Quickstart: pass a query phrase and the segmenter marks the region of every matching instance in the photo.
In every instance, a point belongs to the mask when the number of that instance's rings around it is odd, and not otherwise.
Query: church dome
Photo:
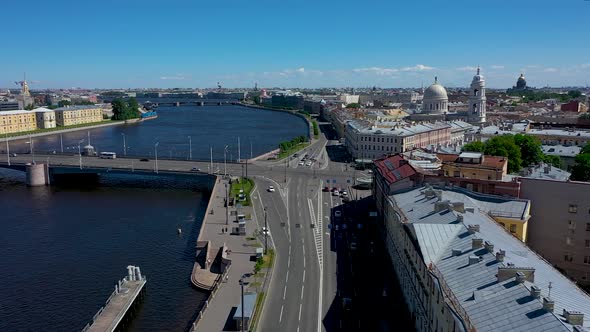
[[[525,78],[523,74],[521,74],[517,81],[516,86],[516,88],[521,89],[526,88],[526,82]]]
[[[430,86],[425,90],[423,99],[426,100],[447,100],[448,98],[446,90],[443,86],[439,84],[435,81],[435,83]]]

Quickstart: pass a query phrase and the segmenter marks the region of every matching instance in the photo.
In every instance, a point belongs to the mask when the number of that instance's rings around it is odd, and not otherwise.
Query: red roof
[[[396,155],[381,159],[375,160],[374,163],[378,171],[386,180],[390,184],[394,183],[398,181],[409,177],[416,174],[417,172],[400,154],[396,154]]]

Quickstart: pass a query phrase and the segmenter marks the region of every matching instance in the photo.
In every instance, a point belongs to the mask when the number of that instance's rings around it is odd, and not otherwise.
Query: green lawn
[[[291,155],[292,154],[303,149],[308,146],[309,146],[310,143],[308,142],[304,142],[290,148],[290,149],[283,151],[280,152],[277,159],[279,160]]]
[[[235,202],[244,205],[242,206],[247,206],[251,205],[251,201],[250,194],[254,187],[254,183],[252,179],[241,177],[237,179],[239,180],[235,180],[231,183],[230,192],[231,198],[235,198]],[[242,189],[246,197],[246,201],[238,201],[238,196]]]

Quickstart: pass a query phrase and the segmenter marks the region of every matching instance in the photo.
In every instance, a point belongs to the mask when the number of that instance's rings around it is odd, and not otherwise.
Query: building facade
[[[18,110],[14,111],[8,111],[0,112],[0,135],[14,133],[32,131],[37,129],[36,114],[35,112],[23,110]]]
[[[58,126],[68,126],[80,124],[100,122],[103,120],[103,113],[102,109],[93,105],[87,106],[74,106],[59,108],[55,110],[56,118],[56,122]]]
[[[56,116],[55,111],[50,109],[44,108],[38,108],[32,111],[35,112],[36,120],[36,125],[38,129],[56,128]]]
[[[480,69],[478,66],[476,75],[473,78],[470,88],[470,92],[468,100],[469,105],[468,112],[469,123],[485,123],[486,119],[486,103],[485,86],[485,82],[484,78],[480,73]]]
[[[521,185],[521,197],[528,199],[533,203],[531,224],[528,231],[528,245],[571,278],[586,287],[590,286],[590,183],[586,182],[547,180],[548,179],[519,178]]]

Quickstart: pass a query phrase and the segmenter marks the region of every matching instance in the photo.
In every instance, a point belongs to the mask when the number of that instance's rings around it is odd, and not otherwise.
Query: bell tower
[[[473,79],[471,83],[469,96],[468,121],[473,124],[480,124],[486,122],[486,105],[485,86],[485,82],[484,78],[480,73],[480,69],[478,66],[477,72]]]

